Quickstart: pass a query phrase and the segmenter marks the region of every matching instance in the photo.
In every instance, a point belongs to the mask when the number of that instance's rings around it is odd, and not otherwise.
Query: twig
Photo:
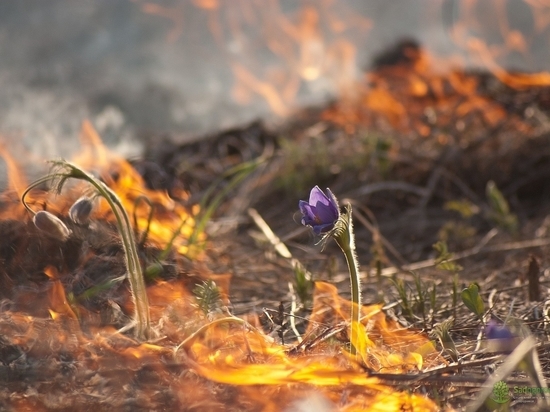
[[[289,320],[290,327],[291,329],[294,333],[299,343],[302,342],[302,338],[299,332],[296,327],[296,323],[295,320],[296,318],[294,314],[295,313],[297,309],[296,300],[296,295],[294,291],[294,288],[291,282],[288,282],[289,291],[291,296],[291,304]]]
[[[465,251],[453,254],[449,261],[455,261],[483,253],[487,253],[505,251],[524,249],[528,248],[548,246],[550,245],[550,238],[534,239],[516,242],[511,242],[485,247],[484,246],[496,233],[496,229],[492,229],[478,245]],[[408,265],[404,265],[401,269],[397,267],[390,267],[382,270],[382,276],[390,277],[402,271],[412,271],[432,267],[436,264],[435,258],[417,262]]]
[[[353,197],[368,195],[376,192],[383,191],[402,191],[411,193],[415,194],[420,197],[424,197],[428,194],[429,190],[425,188],[400,181],[387,181],[383,182],[374,183],[363,186],[358,189],[353,191]]]
[[[258,212],[255,209],[251,208],[247,210],[250,217],[251,217],[256,225],[262,232],[273,246],[278,254],[283,257],[287,259],[293,259],[292,255],[284,243],[278,238]]]
[[[436,187],[439,181],[442,174],[441,171],[442,167],[437,167],[432,173],[428,180],[426,187],[426,192],[420,201],[418,205],[418,209],[425,209],[429,202],[433,196]]]
[[[230,316],[222,318],[216,319],[204,325],[198,329],[185,339],[178,345],[172,350],[175,356],[180,348],[188,349],[195,339],[211,327],[219,325],[225,323],[237,323],[250,330],[261,335],[261,333],[253,326],[249,323],[242,319],[234,316]]]
[[[286,246],[272,230],[269,226],[261,216],[255,209],[251,208],[247,210],[249,215],[257,226],[262,232],[273,246],[278,254],[282,257],[289,260],[292,268],[298,268],[306,273],[309,279],[311,279],[311,274],[305,268],[299,260],[293,257],[291,253]]]
[[[344,199],[344,201],[347,201],[353,205],[356,209],[355,212],[355,216],[359,222],[365,226],[373,235],[378,237],[383,245],[399,262],[398,268],[402,268],[402,266],[407,264],[407,262],[402,256],[388,240],[382,235],[377,227],[369,222],[362,214],[357,211],[358,208],[365,211],[361,205],[354,201],[350,199]]]
[[[347,329],[347,325],[343,323],[338,324],[333,326],[326,326],[319,335],[315,336],[310,340],[308,339],[312,333],[304,337],[303,341],[290,350],[290,354],[291,353],[305,352],[313,348],[322,342],[342,332]]]
[[[456,175],[445,168],[440,166],[437,170],[439,174],[443,175],[453,182],[471,201],[477,204],[481,202],[477,194],[473,191],[460,179]]]

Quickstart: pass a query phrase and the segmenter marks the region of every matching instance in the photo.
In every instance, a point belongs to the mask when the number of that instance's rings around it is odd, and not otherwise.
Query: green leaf
[[[454,256],[448,250],[447,243],[443,241],[439,241],[433,245],[434,250],[436,251],[438,255],[435,260],[436,268],[447,271],[455,273],[461,271],[463,268],[452,260]]]
[[[451,336],[450,331],[452,327],[454,322],[454,317],[434,326],[432,334],[436,336],[439,340],[446,353],[453,359],[453,361],[457,362],[459,358],[459,353],[453,340]]]
[[[508,203],[501,192],[497,187],[493,181],[488,181],[486,188],[486,194],[490,208],[488,215],[489,219],[493,221],[497,226],[511,233],[516,233],[518,228],[518,220],[516,215],[511,212]]]
[[[484,304],[479,294],[479,287],[476,283],[472,283],[470,286],[462,291],[461,296],[463,302],[468,309],[481,318],[485,310]]]
[[[266,161],[266,157],[263,155],[259,157],[237,165],[228,170],[209,186],[199,205],[200,209],[200,214],[198,215],[196,224],[188,241],[188,246],[193,246],[197,244],[201,236],[204,232],[207,224],[215,212],[222,203],[223,199],[230,193],[243,181],[257,169],[260,165]],[[225,179],[231,176],[231,178],[225,186],[220,188]],[[193,258],[193,252],[189,252],[187,257]]]
[[[486,186],[486,195],[490,205],[493,211],[501,215],[506,215],[510,213],[510,211],[508,203],[501,192],[497,187],[494,181],[489,181]]]
[[[474,215],[479,213],[479,207],[471,202],[467,200],[454,200],[444,203],[444,210],[450,210],[458,212],[463,218],[469,218]]]
[[[209,315],[220,310],[223,304],[220,291],[215,282],[211,280],[205,280],[200,284],[196,285],[193,291],[197,302],[197,306],[207,315]]]

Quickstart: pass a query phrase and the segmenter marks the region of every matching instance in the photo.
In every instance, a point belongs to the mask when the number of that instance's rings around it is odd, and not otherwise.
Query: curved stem
[[[359,272],[359,268],[355,252],[355,244],[351,216],[351,206],[348,206],[345,214],[341,215],[340,219],[342,220],[343,226],[341,230],[334,237],[345,256],[350,276],[352,306],[351,311],[351,323],[355,322],[359,323],[360,319],[361,297],[361,289]],[[356,331],[355,327],[351,327],[350,339],[351,345],[350,351],[353,355],[357,355],[357,350],[353,343],[357,343]]]
[[[148,300],[145,284],[134,237],[129,218],[120,200],[114,191],[87,173],[87,179],[107,201],[115,216],[118,229],[121,235],[126,260],[128,268],[128,275],[131,291],[135,306],[136,332],[137,339],[144,339],[150,337],[150,318]]]
[[[102,182],[72,163],[63,160],[51,162],[64,172],[52,173],[32,183],[21,196],[22,202],[27,210],[34,214],[36,214],[26,202],[25,198],[30,191],[37,186],[49,180],[60,178],[64,180],[74,178],[87,181],[95,188],[100,195],[106,199],[115,217],[117,228],[120,234],[123,246],[131,292],[135,307],[134,315],[136,323],[136,332],[135,334],[138,339],[146,339],[151,335],[148,299],[146,291],[145,283],[133,233],[128,215],[116,193]]]
[[[51,174],[46,176],[45,176],[37,180],[27,187],[26,189],[21,196],[21,200],[25,208],[35,216],[36,212],[30,208],[25,199],[29,192],[41,184],[58,177],[62,177],[66,175],[62,174]]]

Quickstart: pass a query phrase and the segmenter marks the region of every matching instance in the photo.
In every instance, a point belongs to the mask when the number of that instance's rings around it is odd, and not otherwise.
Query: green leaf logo
[[[493,387],[493,389],[491,399],[495,402],[499,404],[503,404],[508,402],[510,400],[509,389],[507,384],[503,381],[498,381]]]

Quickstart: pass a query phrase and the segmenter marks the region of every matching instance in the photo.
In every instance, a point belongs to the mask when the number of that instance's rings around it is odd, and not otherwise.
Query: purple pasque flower
[[[492,319],[487,324],[485,331],[485,333],[488,339],[512,339],[516,336],[504,325],[499,325],[496,321]]]
[[[487,324],[485,330],[485,334],[488,340],[488,348],[490,351],[497,352],[511,353],[519,343],[520,339],[505,325],[498,324],[493,318]]]
[[[299,201],[299,207],[303,216],[301,220],[302,225],[311,226],[315,234],[319,235],[319,234],[328,232],[335,227],[334,226],[340,215],[338,204],[336,199],[328,187],[327,192],[328,196],[316,185],[310,192],[309,202],[303,201]]]

